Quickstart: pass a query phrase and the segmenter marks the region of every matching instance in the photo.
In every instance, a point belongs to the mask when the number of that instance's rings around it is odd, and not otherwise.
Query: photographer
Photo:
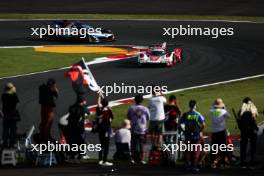
[[[56,105],[55,101],[58,97],[58,90],[57,88],[55,79],[51,78],[49,78],[46,84],[42,84],[39,88],[39,103],[41,106],[41,122],[39,127],[40,131],[40,139],[42,142],[46,142],[50,140],[53,140],[51,136],[51,129],[53,122],[55,113],[54,113]]]

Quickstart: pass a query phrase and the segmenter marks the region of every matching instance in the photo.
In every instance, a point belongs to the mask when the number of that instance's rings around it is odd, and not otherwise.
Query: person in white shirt
[[[127,119],[125,119],[123,123],[123,127],[116,131],[115,136],[115,142],[118,143],[128,143],[130,146],[131,138],[131,134],[130,127],[131,129],[130,121]]]
[[[130,150],[131,138],[131,134],[130,127],[131,129],[130,121],[127,119],[125,119],[123,123],[123,127],[116,131],[115,136],[116,151],[114,155],[114,159],[117,160],[130,160]]]
[[[162,134],[164,131],[164,122],[165,118],[164,105],[166,103],[166,99],[162,94],[160,90],[161,89],[154,89],[158,87],[156,85],[153,89],[153,95],[149,100],[149,106],[150,115],[149,132],[152,136],[152,145],[154,146],[158,146],[161,144],[162,140]]]
[[[219,148],[220,146],[221,145],[227,145],[227,126],[226,122],[230,115],[225,108],[225,105],[222,99],[221,98],[217,98],[214,102],[211,109],[209,111],[209,118],[211,119],[212,125],[212,145],[218,145]],[[224,164],[225,160],[225,159],[227,156],[227,152],[218,151],[218,152],[216,155],[212,155],[212,161],[214,161],[214,167],[216,167],[216,163],[220,164]]]

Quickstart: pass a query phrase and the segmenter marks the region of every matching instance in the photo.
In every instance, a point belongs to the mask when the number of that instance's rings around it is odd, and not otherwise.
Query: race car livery
[[[166,42],[165,42],[160,45],[153,45],[146,48],[139,50],[141,51],[138,56],[138,65],[141,66],[144,64],[164,64],[167,66],[172,66],[176,64],[177,63],[182,61],[182,49],[180,48],[176,48],[169,52],[167,50],[167,46]]]
[[[55,39],[61,39],[79,41],[83,41],[91,43],[98,43],[104,41],[113,41],[115,40],[115,36],[111,30],[100,27],[95,28],[89,24],[83,23],[79,21],[71,22],[67,20],[62,20],[64,21],[54,21],[52,24],[46,25],[47,29],[52,29],[56,31],[51,34],[52,35],[47,35],[47,37]]]

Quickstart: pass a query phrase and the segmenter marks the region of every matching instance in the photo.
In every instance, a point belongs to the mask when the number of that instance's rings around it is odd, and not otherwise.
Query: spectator
[[[200,145],[201,143],[201,135],[203,130],[205,126],[205,122],[204,118],[200,113],[196,111],[197,106],[195,100],[191,100],[189,103],[189,107],[190,109],[188,112],[184,113],[180,120],[180,123],[184,131],[185,141],[186,144],[196,145]],[[202,149],[198,147],[197,146],[197,150],[191,151],[186,150],[185,154],[187,170],[192,169],[192,171],[196,173],[199,172],[198,164],[200,155]]]
[[[84,132],[84,119],[89,112],[88,113],[87,108],[83,108],[85,107],[79,103],[76,103],[69,108],[69,113],[67,129],[66,135],[67,134],[66,140],[70,145],[75,144],[79,145],[84,144],[83,134]],[[70,152],[70,159],[73,159],[74,162],[80,162],[76,160],[76,159],[80,160],[81,156],[79,153],[75,152]],[[74,157],[77,155],[77,158]],[[83,110],[86,109],[86,111]]]
[[[69,114],[67,114],[63,116],[59,119],[58,127],[59,129],[59,143],[62,144],[68,144],[68,143],[67,139],[69,135],[68,134],[68,120]],[[68,160],[68,156],[69,152],[64,152],[60,151],[62,152],[58,152],[58,157],[59,155],[58,160],[59,158],[60,162],[62,162],[66,161],[67,158]]]
[[[115,137],[116,149],[116,153],[114,155],[114,159],[125,160],[129,160],[130,158],[130,150],[131,138],[131,134],[130,127],[131,129],[130,121],[127,119],[125,119],[123,123],[123,127],[116,131]]]
[[[59,98],[58,97],[58,90],[56,86],[56,82],[55,79],[51,78],[49,78],[46,84],[42,84],[39,88],[39,102],[41,106],[41,122],[39,127],[40,129],[40,139],[42,142],[46,142],[50,140],[53,140],[51,136],[51,129],[54,118],[54,111],[56,106],[55,99]]]
[[[111,166],[114,164],[112,163],[107,161],[108,151],[109,153],[109,147],[110,137],[112,132],[111,127],[111,123],[114,117],[113,116],[112,111],[108,105],[108,100],[107,100],[100,95],[98,95],[98,99],[97,104],[96,113],[98,120],[98,128],[99,138],[101,146],[101,150],[99,153],[99,165],[106,166]]]
[[[166,103],[166,99],[162,94],[159,87],[155,86],[153,88],[152,96],[153,95],[149,100],[150,119],[149,130],[149,132],[152,136],[152,146],[155,147],[159,147],[162,142],[162,134],[164,131],[164,124],[165,116],[164,107],[164,103]]]
[[[16,134],[17,126],[16,128],[17,121],[21,120],[20,119],[20,116],[18,111],[16,107],[19,102],[18,96],[17,95],[15,86],[11,83],[7,83],[4,89],[1,100],[2,100],[3,123],[3,146],[6,147],[14,147],[16,140]]]
[[[247,97],[243,99],[243,101],[242,106],[238,114],[238,119],[240,132],[241,136],[240,145],[240,149],[241,167],[244,168],[246,167],[245,159],[246,160],[247,151],[248,139],[250,142],[250,150],[251,160],[250,164],[253,165],[255,164],[255,155],[256,151],[257,135],[258,128],[257,124],[256,119],[258,115],[258,111],[256,107],[252,101],[249,97]]]
[[[131,121],[131,128],[132,136],[131,145],[132,159],[131,161],[133,165],[136,162],[134,161],[139,161],[140,163],[145,164],[144,157],[144,142],[145,136],[147,129],[147,125],[150,115],[149,109],[146,107],[142,105],[143,101],[143,97],[142,95],[139,95],[135,96],[135,105],[132,105],[128,110],[127,116]],[[139,152],[138,150],[139,148]],[[139,153],[139,157],[138,155]]]
[[[221,98],[217,98],[214,102],[211,109],[209,111],[209,118],[211,119],[212,125],[212,145],[219,145],[217,146],[223,145],[221,144],[227,145],[227,128],[226,121],[230,116],[230,114],[226,111],[224,102],[223,101]],[[214,155],[212,155],[212,161],[214,161],[213,167],[215,168],[216,166],[216,164],[224,164],[225,163],[225,159],[227,156],[227,152],[218,151],[217,157]],[[218,161],[220,162],[216,163],[216,161]]]
[[[201,168],[205,167],[208,162],[209,164],[209,160],[208,153],[205,149],[205,145],[206,141],[205,143],[205,138],[202,131],[201,133],[200,131],[200,142],[202,146],[202,149],[198,158],[198,167]]]
[[[0,119],[4,117],[2,116],[4,116],[2,111],[0,109]]]
[[[69,123],[68,122],[69,118],[68,120],[69,114],[67,114],[63,116],[59,119],[58,128],[59,126],[60,138],[60,143],[65,144],[63,143],[67,143],[66,138],[68,135],[67,131],[68,132],[67,128]]]
[[[64,28],[68,27],[71,23],[69,20],[63,20],[62,25],[63,29]]]
[[[181,114],[180,110],[178,106],[176,97],[173,95],[172,94],[169,98],[169,102],[164,107],[166,119],[165,120],[165,131],[168,132],[173,132],[177,131],[178,127],[178,122]],[[166,135],[165,140],[166,144],[167,143],[173,140],[171,135]]]

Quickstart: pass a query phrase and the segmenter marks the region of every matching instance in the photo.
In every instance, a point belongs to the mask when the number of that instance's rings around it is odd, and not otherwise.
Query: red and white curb
[[[121,54],[109,56],[97,58],[92,61],[87,62],[86,64],[89,65],[98,64],[100,63],[111,62],[119,60],[126,59],[136,56],[140,51],[141,50],[135,49],[130,52],[123,54]],[[133,46],[132,48],[134,48]]]

